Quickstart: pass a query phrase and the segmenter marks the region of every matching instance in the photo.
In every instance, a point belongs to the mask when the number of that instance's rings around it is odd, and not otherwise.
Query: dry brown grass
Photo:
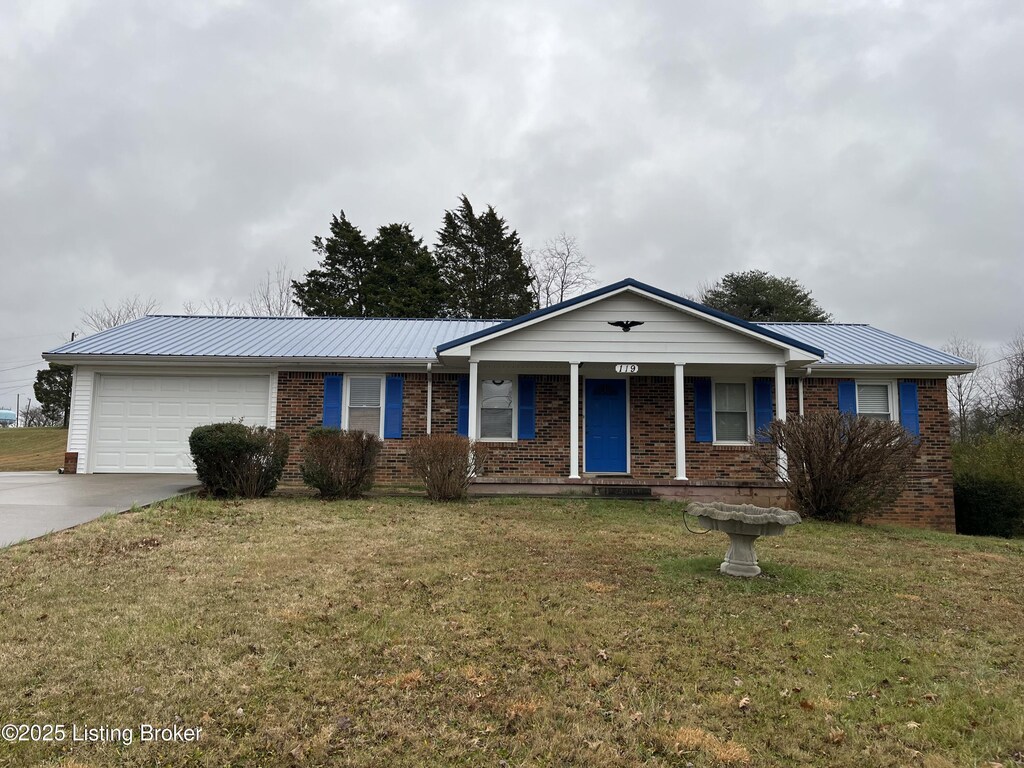
[[[64,456],[67,440],[67,429],[53,427],[39,427],[35,428],[12,428],[0,429],[0,471],[55,471],[64,464]]]
[[[199,744],[0,744],[0,765],[254,765],[681,766],[917,766],[1014,764],[1024,751],[1024,663],[1019,647],[1024,600],[1024,543],[809,523],[759,546],[765,576],[745,582],[716,574],[726,539],[685,533],[678,505],[592,501],[500,500],[441,506],[412,499],[327,503],[283,498],[242,503],[185,500],[96,522],[0,552],[0,704],[5,722],[136,726],[141,723],[203,726]]]

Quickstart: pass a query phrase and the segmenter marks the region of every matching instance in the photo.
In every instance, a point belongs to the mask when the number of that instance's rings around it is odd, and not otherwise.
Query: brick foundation
[[[954,531],[950,445],[944,379],[917,380],[922,446],[906,491],[891,508],[870,521]],[[534,440],[491,443],[486,476],[494,478],[566,478],[569,473],[569,375],[536,376],[536,436]],[[675,477],[673,377],[631,377],[629,387],[630,477],[664,482]],[[706,497],[715,481],[721,481],[723,490],[738,483],[768,489],[773,484],[751,446],[725,446],[694,442],[693,378],[687,378],[684,385],[687,476],[694,485],[670,484],[670,493]],[[308,431],[322,422],[324,372],[281,372],[278,378],[277,426],[290,436],[291,446],[284,482],[300,482],[299,466],[303,442]],[[386,439],[377,478],[382,483],[414,482],[406,460],[409,439],[426,433],[426,373],[406,373],[403,394],[403,439]],[[453,374],[433,374],[432,432],[452,434],[456,431],[458,377]],[[807,378],[804,382],[804,412],[838,409],[838,379]],[[786,379],[787,414],[798,414],[798,380]],[[585,468],[583,441],[583,402],[581,382],[580,415],[581,470]]]
[[[77,474],[79,454],[78,452],[65,452],[64,456],[63,473],[66,474]]]

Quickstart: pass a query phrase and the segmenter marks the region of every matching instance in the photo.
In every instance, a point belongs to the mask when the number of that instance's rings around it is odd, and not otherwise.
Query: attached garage
[[[73,398],[80,406],[73,409],[78,420],[70,425],[69,450],[78,442],[79,472],[118,473],[185,473],[194,471],[188,444],[189,435],[194,427],[217,422],[240,421],[252,425],[268,425],[273,421],[272,396],[273,374],[143,374],[90,372],[77,369]]]

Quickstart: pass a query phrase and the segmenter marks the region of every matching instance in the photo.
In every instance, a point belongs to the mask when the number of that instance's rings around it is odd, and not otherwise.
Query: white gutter
[[[273,357],[269,356],[253,357],[202,355],[119,355],[43,353],[42,359],[67,365],[150,365],[155,364],[256,366],[265,368],[269,366],[319,370],[332,369],[347,370],[353,368],[406,368],[419,371],[425,362],[423,358],[353,358],[331,357]]]
[[[860,374],[920,374],[922,378],[931,378],[960,375],[973,372],[977,367],[974,363],[959,365],[877,365],[863,364],[859,365],[845,364],[813,364],[808,367],[809,375],[814,376],[825,374],[843,374],[847,375]]]

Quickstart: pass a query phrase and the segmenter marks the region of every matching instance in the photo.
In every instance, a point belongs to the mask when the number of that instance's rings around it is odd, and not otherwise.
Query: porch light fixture
[[[608,321],[608,324],[614,326],[621,328],[624,332],[628,332],[635,326],[643,325],[645,321],[618,320],[620,321]]]

